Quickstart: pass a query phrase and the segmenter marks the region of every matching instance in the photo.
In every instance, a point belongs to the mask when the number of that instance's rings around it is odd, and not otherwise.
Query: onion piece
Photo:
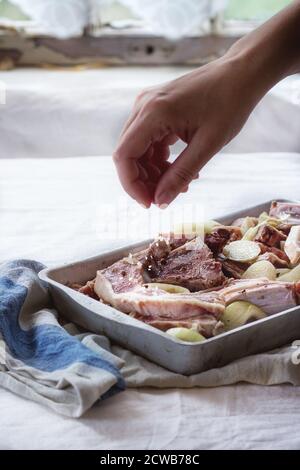
[[[242,326],[250,322],[260,319],[265,318],[267,315],[257,306],[248,302],[244,301],[235,301],[226,307],[225,311],[221,318],[221,319],[225,326],[226,331]]]
[[[205,337],[203,336],[195,330],[182,327],[175,327],[166,331],[166,333],[172,336],[177,339],[188,342],[201,342],[205,340]]]
[[[255,242],[246,240],[238,240],[230,243],[225,246],[223,252],[226,257],[234,261],[244,262],[248,262],[253,261],[260,255],[261,251],[259,244]]]
[[[240,227],[243,237],[246,234],[249,229],[255,227],[257,224],[258,223],[257,218],[248,216],[244,218],[242,223]]]
[[[158,288],[158,289],[166,291],[166,292],[175,294],[176,293],[190,293],[190,291],[188,289],[181,286],[170,284],[165,283],[161,283],[153,282],[155,283],[150,283],[144,284],[144,287]]]
[[[277,276],[276,270],[273,264],[269,261],[265,260],[261,260],[254,263],[245,271],[242,277],[244,279],[249,279],[266,278],[270,280],[276,280]]]
[[[288,273],[282,275],[277,278],[278,281],[289,282],[299,282],[300,280],[300,264],[295,267],[296,268],[291,269]]]

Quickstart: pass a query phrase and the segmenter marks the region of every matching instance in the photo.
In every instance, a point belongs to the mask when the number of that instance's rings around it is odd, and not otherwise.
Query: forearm
[[[241,73],[248,75],[250,88],[256,88],[256,92],[259,97],[264,95],[269,89],[279,81],[289,75],[300,72],[300,1],[297,0],[254,31],[235,43],[224,57],[228,61],[232,60],[235,64],[241,62]]]

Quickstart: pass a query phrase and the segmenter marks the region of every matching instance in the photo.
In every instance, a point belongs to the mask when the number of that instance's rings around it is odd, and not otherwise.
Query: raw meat
[[[271,247],[281,248],[280,247],[280,242],[286,240],[286,235],[270,225],[264,225],[259,228],[254,240],[255,241]]]
[[[175,319],[189,318],[203,314],[210,313],[218,318],[223,313],[224,307],[224,303],[218,293],[214,292],[178,294],[170,294],[163,290],[156,287],[146,286],[140,286],[128,292],[116,293],[107,279],[103,275],[101,271],[98,271],[95,284],[95,291],[98,296],[115,307],[126,313],[134,311],[145,316],[151,316]]]
[[[198,318],[194,318],[179,320],[153,319],[149,319],[139,315],[140,314],[133,313],[129,315],[143,321],[148,324],[163,331],[176,327],[193,328],[204,336],[208,338],[224,332],[224,326],[223,322],[216,320],[216,318],[211,315],[202,315]]]
[[[297,298],[297,286],[295,283],[275,281],[271,281],[267,279],[251,279],[247,280],[231,280],[225,288],[221,289],[218,293],[223,299],[226,305],[238,300],[245,300],[258,306],[267,314],[274,314],[296,306],[299,301]]]
[[[167,256],[170,251],[170,247],[166,241],[162,239],[158,239],[151,244],[147,249],[134,254],[130,254],[125,258],[116,262],[107,268],[101,271],[103,277],[111,284],[112,288],[115,293],[127,292],[147,282],[150,282],[152,277],[156,275],[159,269],[158,263]]]
[[[197,291],[218,286],[223,284],[225,280],[223,273],[221,263],[214,259],[212,253],[200,237],[197,237],[171,252],[165,259],[161,261],[158,273],[154,280],[156,282],[168,283],[182,286],[187,288],[192,291]]]
[[[230,242],[241,239],[242,235],[241,231],[239,227],[231,226],[218,226],[210,233],[205,236],[205,242],[212,252],[216,256],[222,252],[225,245]]]
[[[240,279],[244,273],[248,268],[250,265],[250,263],[238,262],[239,261],[230,260],[225,257],[221,254],[218,258],[218,259],[222,264],[222,268],[225,275],[228,276],[232,277],[236,279]]]

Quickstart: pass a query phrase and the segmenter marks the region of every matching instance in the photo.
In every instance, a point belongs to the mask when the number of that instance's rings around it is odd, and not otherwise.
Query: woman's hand
[[[232,139],[240,131],[252,110],[268,89],[285,75],[292,71],[296,61],[294,56],[287,60],[287,50],[291,50],[288,35],[292,38],[293,24],[297,36],[299,29],[300,5],[297,1],[295,6],[288,8],[257,30],[236,43],[223,58],[219,59],[167,84],[146,90],[138,96],[132,112],[124,128],[114,155],[114,159],[121,183],[128,194],[141,204],[147,207],[153,202],[162,207],[171,203],[179,193],[187,190],[189,184],[213,155]],[[168,162],[169,154],[169,147],[179,139],[186,143],[186,147],[173,163]]]
[[[169,204],[179,193],[185,191],[190,183],[210,158],[237,134],[252,110],[253,102],[248,95],[246,100],[245,80],[239,71],[242,67],[229,60],[218,60],[165,85],[146,90],[138,96],[131,115],[122,133],[118,147],[115,152],[114,159],[122,185],[127,192],[140,203],[148,207],[153,202],[159,205]],[[185,149],[171,165],[168,161],[170,145],[180,139],[187,144]]]

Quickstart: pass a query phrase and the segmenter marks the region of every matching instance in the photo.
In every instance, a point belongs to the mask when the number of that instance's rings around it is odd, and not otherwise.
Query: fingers
[[[167,160],[169,153],[169,149],[160,149],[160,151],[153,149],[157,146],[154,143],[147,151],[144,155],[139,161],[139,165],[142,169],[142,173],[143,181],[147,182],[147,186],[152,196],[152,200],[154,200],[154,194],[158,183],[162,176],[167,170],[171,164]],[[147,174],[146,178],[144,178],[144,174]]]
[[[178,137],[174,134],[168,134],[168,135],[158,142],[154,143],[153,148],[153,152],[152,159],[159,167],[163,162],[167,161],[170,155],[170,150],[169,146],[174,144],[178,139]]]
[[[148,119],[141,117],[132,123],[122,137],[113,157],[121,183],[127,193],[138,202],[148,208],[153,200],[153,188],[148,187],[144,171],[141,171],[141,165],[147,174],[147,169],[145,169],[141,158],[151,149],[152,143],[158,139],[160,131],[157,126],[154,120]]]
[[[161,170],[159,166],[151,162],[151,160],[147,159],[140,161],[140,164],[146,173],[147,175],[148,180],[156,184],[158,184],[157,183],[161,176]]]
[[[127,130],[135,120],[138,115],[139,111],[138,109],[134,109],[125,123],[125,124],[122,129],[120,134],[120,138],[125,134]]]
[[[185,149],[175,161],[163,175],[158,184],[155,193],[154,202],[159,205],[168,205],[174,200],[179,193],[184,191],[191,181],[197,177],[199,171],[207,162],[211,157],[214,152],[214,148],[209,139],[205,140],[199,138],[199,134],[197,133]]]
[[[142,107],[144,102],[147,95],[147,91],[145,90],[140,93],[136,98],[132,111],[129,116],[123,127],[121,131],[120,136],[121,137],[124,135],[127,130],[135,120],[137,117]]]

